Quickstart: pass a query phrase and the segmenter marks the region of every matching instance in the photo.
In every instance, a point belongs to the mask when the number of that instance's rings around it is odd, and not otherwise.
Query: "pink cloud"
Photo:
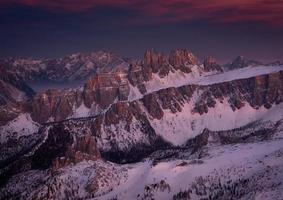
[[[41,0],[0,0],[0,6],[4,6],[10,4],[19,4],[27,6],[40,7],[44,9],[59,12],[63,11],[76,12],[85,12],[94,8],[101,7],[108,7],[125,8],[136,12],[140,15],[149,17],[153,19],[153,22],[159,22],[174,23],[182,21],[191,21],[201,19],[203,19],[217,23],[257,22],[279,27],[283,25],[283,0],[150,0],[89,0],[51,0],[47,1]]]

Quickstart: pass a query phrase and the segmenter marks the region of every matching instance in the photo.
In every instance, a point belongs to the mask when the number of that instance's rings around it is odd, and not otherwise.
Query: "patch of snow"
[[[142,98],[143,95],[141,94],[138,88],[134,86],[129,83],[130,88],[130,92],[128,96],[128,100],[131,101],[133,100]]]
[[[21,114],[16,118],[14,120],[3,126],[0,126],[0,143],[5,143],[9,138],[13,139],[17,139],[22,136],[32,134],[38,131],[39,125],[39,124],[35,122],[31,119],[30,114],[24,113],[25,114]]]
[[[67,68],[65,69],[69,70],[71,69],[71,64],[70,63],[66,63],[65,67],[63,68]]]
[[[89,116],[90,110],[90,109],[86,107],[84,103],[82,103],[79,107],[74,110],[73,115],[69,118],[76,118],[85,117]]]
[[[94,67],[94,63],[93,62],[89,62],[86,64],[86,68],[93,69]]]
[[[279,103],[281,104],[275,105],[273,107],[269,109],[267,113],[262,116],[262,121],[267,121],[276,122],[283,119],[283,103]]]

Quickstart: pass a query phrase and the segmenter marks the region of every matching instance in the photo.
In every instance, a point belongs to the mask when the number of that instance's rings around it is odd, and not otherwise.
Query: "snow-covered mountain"
[[[0,60],[0,65],[6,68],[7,71],[20,77],[26,81],[49,81],[60,82],[78,80],[86,80],[90,76],[96,73],[100,72],[121,71],[127,69],[128,65],[125,59],[123,59],[109,52],[103,51],[97,51],[99,52],[85,53],[78,53],[67,56],[62,58],[54,59],[42,59],[44,60],[6,58]]]
[[[229,70],[237,69],[246,67],[255,66],[253,67],[265,65],[263,63],[255,60],[249,59],[243,56],[239,56],[235,58],[231,63],[228,63],[223,67],[226,68]]]
[[[146,52],[143,59],[137,60],[106,59],[108,63],[85,71],[85,66],[76,69],[75,76],[63,75],[70,80],[74,77],[89,77],[84,86],[66,90],[51,89],[30,95],[25,89],[13,86],[27,97],[20,100],[21,109],[12,117],[6,119],[0,127],[1,142],[0,155],[0,199],[241,199],[279,199],[283,197],[282,190],[283,165],[281,161],[283,132],[283,67],[280,63],[266,66],[262,65],[245,65],[228,70],[221,67],[213,57],[207,57],[202,64],[190,51],[182,49],[172,51],[168,56],[151,50]],[[78,54],[68,57],[68,63],[86,62],[91,59],[98,60],[97,54]],[[16,99],[12,89],[4,85],[12,99]],[[9,104],[3,101],[2,110]],[[7,79],[2,81],[7,85]],[[63,62],[66,58],[55,63]],[[21,80],[26,80],[22,75]]]

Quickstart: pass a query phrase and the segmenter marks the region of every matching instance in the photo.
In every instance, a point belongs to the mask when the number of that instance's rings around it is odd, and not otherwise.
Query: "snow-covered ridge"
[[[200,79],[192,83],[194,83],[198,85],[209,85],[217,83],[227,82],[235,80],[244,79],[262,75],[275,73],[279,72],[283,70],[283,65],[279,65],[281,66],[268,66],[248,67],[244,68],[223,72],[225,73],[221,73],[208,76],[201,77]]]
[[[283,65],[277,66],[267,66],[249,67],[227,71],[222,73],[216,72],[201,73],[196,69],[200,66],[192,66],[192,73],[184,73],[180,71],[170,72],[165,78],[161,78],[156,74],[153,75],[153,79],[149,81],[144,83],[147,90],[146,94],[141,94],[137,87],[135,87],[130,84],[130,94],[128,98],[129,101],[134,101],[143,98],[144,95],[159,91],[168,88],[173,87],[177,88],[186,85],[210,85],[214,84],[221,83],[243,79],[269,74],[275,73],[283,71]]]
[[[192,111],[198,98],[200,98],[200,94],[196,93],[192,96],[194,96],[190,102],[183,105],[181,112],[173,113],[169,110],[163,110],[164,114],[165,114],[161,120],[154,119],[151,121],[151,125],[155,130],[157,134],[176,145],[181,145],[187,140],[199,134],[203,129],[207,128],[214,131],[221,130],[226,130],[236,128],[257,120],[269,110],[263,107],[263,106],[258,109],[255,109],[246,102],[245,106],[239,109],[233,110],[227,99],[216,101],[216,104],[214,108],[210,108],[208,113],[205,113],[201,115],[197,113],[192,113]],[[226,82],[253,77],[266,74],[275,73],[283,70],[283,66],[272,66],[268,67],[249,67],[212,75],[199,77],[192,80],[188,79],[187,82],[174,82],[182,79],[178,79],[170,80],[169,85],[171,84],[175,87],[181,86],[189,82],[194,82],[200,85],[208,85],[218,83]],[[84,117],[91,116],[91,109],[86,108],[83,104],[75,110],[74,114],[69,118]],[[141,100],[143,97],[135,87],[131,87],[130,97],[132,98],[127,101]],[[106,113],[108,109],[106,109],[100,114]],[[95,112],[96,116],[99,112]],[[152,87],[152,89],[158,89],[156,88]],[[109,104],[108,110],[111,106]],[[162,86],[168,86],[167,84]]]
[[[187,74],[179,71],[175,71],[174,73],[170,72],[166,77],[162,78],[161,79],[158,75],[154,75],[153,79],[145,83],[146,88],[148,93],[154,92],[163,89],[171,87],[178,87],[191,84],[198,85],[208,85],[242,79],[249,78],[261,75],[275,73],[283,70],[283,65],[277,66],[266,66],[248,67],[222,72],[224,73],[215,72],[203,73],[199,73],[198,68],[201,67],[196,65],[192,67],[192,72]]]

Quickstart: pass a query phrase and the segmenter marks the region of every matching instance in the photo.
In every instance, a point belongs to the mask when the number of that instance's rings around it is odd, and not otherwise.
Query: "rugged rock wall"
[[[120,71],[112,73],[99,73],[91,77],[86,83],[83,88],[76,90],[61,91],[57,90],[49,90],[36,94],[32,103],[32,115],[34,120],[43,123],[51,119],[58,121],[63,120],[71,116],[77,108],[84,104],[88,109],[92,110],[92,115],[97,114],[112,104],[118,101],[127,101],[131,92],[131,88],[137,87],[141,94],[147,94],[145,83],[152,80],[154,75],[162,78],[166,76],[171,72],[174,73],[178,71],[179,72],[187,74],[192,72],[191,67],[196,66],[200,73],[214,71],[222,71],[221,67],[216,62],[216,60],[210,57],[204,60],[204,65],[199,65],[196,57],[189,51],[183,49],[181,50],[173,50],[168,57],[152,50],[146,51],[143,60],[131,62],[128,71]],[[155,98],[153,94],[149,96],[146,96],[143,102],[148,106],[148,101],[152,102],[151,98]],[[179,95],[170,88],[167,92],[171,92],[175,93],[170,95]],[[161,114],[156,111],[158,110],[153,110],[157,116]],[[162,91],[162,95],[166,95],[166,91]],[[152,109],[159,109],[152,105]]]
[[[87,128],[96,139],[98,147],[104,157],[114,160],[118,158],[120,161],[124,159],[128,161],[139,159],[142,155],[146,155],[156,149],[172,145],[170,140],[173,138],[167,138],[166,134],[156,130],[152,123],[154,121],[158,122],[163,120],[169,112],[176,115],[180,115],[185,114],[189,116],[200,115],[199,119],[206,113],[215,107],[216,103],[226,100],[232,112],[240,109],[248,103],[255,111],[261,107],[269,108],[273,105],[283,102],[283,86],[282,88],[283,75],[282,71],[274,74],[263,75],[251,78],[204,86],[194,85],[188,85],[176,88],[167,88],[144,96],[143,98],[129,102],[119,102],[112,104],[106,112],[101,114],[96,117],[82,121],[76,121],[75,119],[62,123],[65,129],[75,133],[78,129],[82,131]],[[178,128],[176,124],[171,124],[171,126],[169,121],[164,129],[170,129]],[[193,137],[191,130],[181,130],[189,136]],[[185,120],[189,123],[191,119],[188,116]],[[190,110],[183,109],[189,105]],[[187,141],[183,140],[184,146]],[[174,136],[179,138],[179,135]]]
[[[83,100],[83,98],[82,94],[80,90],[65,90],[63,91],[55,89],[51,89],[43,92],[37,93],[34,97],[31,103],[31,112],[33,120],[38,122],[41,123],[47,122],[49,120],[60,121],[65,119],[73,113],[73,108],[77,107],[82,104]]]
[[[96,75],[89,79],[85,85],[83,93],[84,101],[85,105],[90,108],[91,106],[94,102],[99,105],[102,109],[104,109],[108,106],[116,101],[124,101],[128,99],[128,96],[130,91],[129,84],[127,78],[127,74],[123,73],[118,73],[110,74],[112,73],[108,73],[106,74],[100,74]]]

